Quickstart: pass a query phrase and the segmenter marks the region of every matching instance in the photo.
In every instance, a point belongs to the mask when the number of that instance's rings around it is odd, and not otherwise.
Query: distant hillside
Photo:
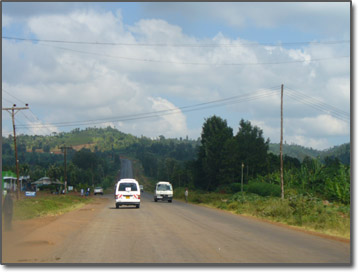
[[[324,151],[322,151],[320,156],[321,158],[330,157],[337,157],[342,163],[346,164],[350,164],[351,148],[350,143],[346,143],[346,144],[339,145]]]
[[[63,154],[59,148],[62,145],[71,146],[77,151],[84,147],[94,151],[127,150],[139,144],[161,143],[167,145],[176,145],[184,143],[193,147],[197,146],[200,142],[198,140],[184,139],[167,139],[163,136],[160,136],[156,139],[151,139],[143,136],[139,137],[124,133],[116,129],[109,127],[105,128],[88,128],[81,130],[77,128],[69,132],[54,133],[48,136],[32,135],[25,135],[23,134],[17,135],[17,144],[19,152],[48,153]],[[13,149],[13,140],[11,135],[7,138],[2,136],[3,150]]]
[[[83,130],[75,129],[70,132],[53,133],[51,136],[27,135],[17,135],[18,151],[20,152],[45,153],[62,154],[59,147],[63,145],[71,146],[75,149],[78,150],[84,147],[96,151],[101,151],[120,150],[131,153],[136,151],[139,144],[149,146],[153,145],[151,153],[161,153],[166,154],[163,149],[173,149],[174,145],[177,146],[177,154],[184,146],[188,147],[190,145],[194,150],[200,143],[200,139],[193,140],[189,139],[167,139],[161,135],[156,139],[152,139],[145,137],[138,137],[118,131],[117,129],[108,127],[106,128],[88,128]],[[346,143],[323,151],[320,151],[293,144],[289,145],[283,144],[283,154],[295,158],[301,161],[307,156],[314,158],[320,157],[323,161],[325,157],[337,157],[343,164],[350,164],[350,143]],[[2,137],[3,157],[6,150],[9,150],[9,155],[12,159],[14,154],[10,151],[13,147],[13,141],[11,136],[7,138]],[[269,144],[269,152],[279,156],[279,144]]]
[[[285,144],[283,146],[283,151],[284,155],[287,155],[291,157],[299,159],[301,163],[306,156],[314,158],[320,158],[323,160],[327,157],[333,157],[331,158],[337,157],[342,163],[346,164],[350,164],[350,143],[346,143],[323,151],[319,151],[314,149],[301,146],[293,144],[289,145]],[[280,151],[280,144],[269,144],[269,151],[274,154],[279,155]]]

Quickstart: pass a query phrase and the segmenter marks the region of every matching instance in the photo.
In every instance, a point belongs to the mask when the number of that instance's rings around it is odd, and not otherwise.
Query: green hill
[[[299,145],[291,144],[292,145],[284,144],[283,147],[283,154],[298,159],[302,162],[306,156],[313,158],[321,158],[323,161],[326,157],[337,158],[344,164],[350,164],[350,142],[345,144],[339,145],[323,151],[316,150],[311,148],[304,147]],[[280,155],[280,145],[275,143],[273,145],[272,142],[269,146],[269,151],[276,155]]]
[[[126,153],[137,150],[136,146],[140,145],[151,146],[151,152],[164,155],[168,155],[169,149],[173,150],[174,144],[177,148],[177,153],[179,153],[181,148],[190,146],[194,149],[200,144],[200,140],[181,139],[167,139],[163,136],[159,136],[159,138],[154,140],[143,136],[139,137],[124,133],[110,127],[105,128],[88,128],[83,130],[75,129],[70,132],[54,133],[48,136],[30,135],[17,135],[18,150],[20,153],[24,151],[42,153],[60,153],[59,146],[63,145],[72,146],[78,150],[84,147],[96,151],[122,150]],[[350,143],[346,143],[323,151],[319,151],[314,149],[292,144],[283,144],[283,154],[295,158],[302,162],[305,157],[320,158],[323,160],[327,157],[337,157],[343,164],[350,164]],[[10,160],[14,155],[10,150],[13,146],[13,140],[11,136],[8,138],[2,137],[3,149],[3,163],[5,154],[9,153]],[[268,151],[278,156],[280,149],[279,144],[271,143]],[[194,157],[194,152],[191,151],[190,157]],[[178,155],[174,157],[183,157]]]

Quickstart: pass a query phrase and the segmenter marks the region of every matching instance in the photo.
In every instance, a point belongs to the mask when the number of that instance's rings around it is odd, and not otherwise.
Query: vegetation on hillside
[[[283,144],[283,148],[284,154],[293,158],[298,158],[301,162],[307,157],[318,159],[318,158],[323,162],[326,157],[334,158],[338,158],[343,164],[350,165],[350,143],[346,143],[338,146],[335,146],[326,150],[321,151],[315,150],[311,148],[308,148],[294,144]],[[279,156],[280,149],[280,145],[275,143],[269,143],[269,152]]]
[[[38,136],[18,135],[17,140],[20,165],[20,175],[31,175],[32,182],[46,175],[54,179],[64,180],[64,157],[59,148],[64,145],[74,147],[67,154],[67,174],[68,184],[80,188],[99,185],[110,189],[116,180],[120,166],[120,156],[128,156],[134,160],[136,174],[149,191],[157,180],[168,180],[173,184],[176,197],[182,198],[184,188],[188,187],[190,191],[190,202],[202,203],[244,214],[248,214],[290,224],[349,237],[350,207],[350,143],[321,152],[292,145],[284,145],[284,171],[285,199],[281,201],[280,172],[280,157],[272,151],[272,145],[263,136],[263,132],[259,127],[251,125],[249,121],[241,120],[236,136],[223,118],[212,116],[204,121],[200,140],[180,139],[167,139],[163,136],[153,139],[128,135],[109,127],[104,129],[90,128],[83,130],[76,129],[68,133],[55,134],[48,136]],[[3,170],[15,170],[13,143],[12,137],[6,138],[2,137],[2,156]],[[244,187],[240,187],[242,177]]]
[[[270,143],[263,136],[263,132],[260,128],[251,125],[250,121],[241,120],[237,134],[233,136],[233,129],[228,126],[226,121],[217,116],[213,116],[205,120],[201,136],[199,140],[179,139],[166,139],[163,135],[154,140],[146,137],[136,137],[109,127],[104,129],[90,128],[83,130],[76,129],[68,133],[61,133],[48,136],[39,136],[19,135],[17,139],[20,165],[20,175],[30,175],[33,181],[45,176],[49,176],[55,179],[64,180],[64,168],[63,155],[58,147],[64,145],[75,148],[67,153],[67,177],[69,184],[79,187],[101,185],[105,187],[111,187],[116,178],[120,165],[120,154],[126,154],[139,160],[144,170],[144,174],[154,180],[170,180],[175,187],[189,187],[214,192],[226,192],[235,193],[241,189],[241,175],[245,185],[258,191],[265,190],[269,192],[271,196],[277,196],[277,187],[280,182],[279,168],[280,164],[279,156],[269,151]],[[350,203],[350,166],[338,159],[349,155],[349,145],[345,145],[325,152],[329,157],[317,159],[307,156],[300,160],[285,154],[284,159],[284,172],[285,188],[288,192],[294,192],[298,194],[312,194],[317,197],[331,201],[338,201],[342,203]],[[14,157],[12,137],[4,138],[2,143],[3,151],[2,157],[3,170],[14,170]],[[339,153],[339,157],[334,156],[335,149]]]

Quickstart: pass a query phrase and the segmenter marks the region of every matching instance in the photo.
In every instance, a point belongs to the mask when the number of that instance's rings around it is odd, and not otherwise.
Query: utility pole
[[[65,146],[60,147],[62,151],[63,153],[64,151],[64,173],[65,189],[65,193],[67,193],[67,164],[66,160],[67,154],[67,150],[71,150],[73,148],[70,146],[63,145]]]
[[[21,190],[19,182],[19,172],[18,157],[17,150],[16,137],[15,118],[15,114],[21,110],[29,109],[28,104],[25,104],[25,107],[16,107],[16,104],[13,104],[13,107],[9,108],[2,108],[2,110],[6,110],[7,111],[11,114],[12,118],[13,129],[14,139],[15,158],[16,167],[17,181],[17,200],[19,199],[20,195],[20,190]]]
[[[283,153],[282,149],[283,139],[283,90],[284,86],[282,83],[281,88],[281,128],[280,145],[280,165],[281,183],[281,198],[284,199],[284,188],[283,171]]]
[[[243,173],[244,163],[242,163],[241,167],[242,165],[241,178],[241,193],[243,197]]]

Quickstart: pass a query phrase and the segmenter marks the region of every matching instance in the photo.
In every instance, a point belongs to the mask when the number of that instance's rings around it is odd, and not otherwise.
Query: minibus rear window
[[[130,187],[131,189],[131,191],[138,191],[137,186],[135,183],[120,183],[119,187],[119,191],[126,191],[126,187]]]

